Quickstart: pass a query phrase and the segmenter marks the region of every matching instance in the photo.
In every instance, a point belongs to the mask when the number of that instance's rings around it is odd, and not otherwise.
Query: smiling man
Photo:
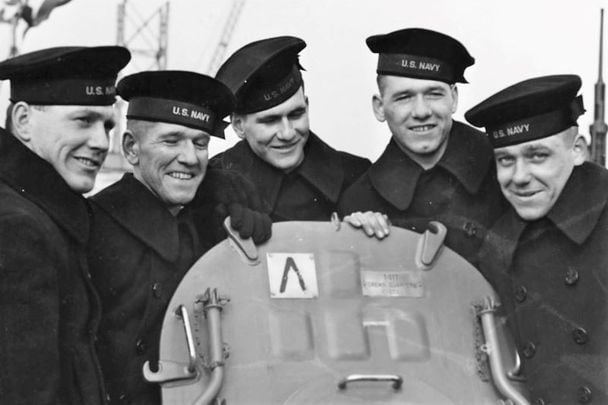
[[[577,119],[584,111],[581,96],[576,96],[582,84],[576,75],[555,75],[534,78],[513,85],[495,94],[468,111],[465,116],[472,125],[485,127],[494,147],[498,179],[503,193],[511,206],[489,231],[481,256],[481,270],[494,283],[513,331],[522,361],[522,372],[530,389],[533,403],[562,404],[585,403],[608,404],[608,249],[608,173],[606,169],[585,161],[586,146],[583,136],[578,133]]]
[[[212,159],[212,165],[237,171],[245,176],[255,184],[263,200],[263,209],[275,221],[298,220],[329,220],[343,191],[369,166],[369,160],[335,150],[310,131],[309,123],[308,104],[297,55],[307,44],[297,37],[283,36],[253,42],[236,51],[219,69],[216,78],[226,84],[237,97],[237,106],[232,118],[232,126],[235,132],[242,140],[230,149]]]
[[[160,404],[160,386],[144,381],[143,365],[147,360],[156,368],[162,321],[173,293],[187,270],[209,246],[202,243],[206,229],[195,230],[193,210],[189,205],[207,174],[208,146],[211,137],[224,137],[224,118],[233,110],[234,98],[224,85],[211,77],[185,71],[150,71],[127,76],[117,84],[118,95],[129,102],[127,113],[127,128],[122,141],[123,153],[134,169],[119,181],[92,197],[93,229],[89,251],[89,260],[94,283],[101,298],[103,311],[97,347],[111,404]]]
[[[88,203],[80,194],[91,190],[109,147],[109,132],[115,124],[115,82],[117,74],[131,59],[126,48],[109,46],[105,47],[62,47],[46,49],[22,55],[0,63],[0,79],[11,81],[11,102],[7,111],[7,130],[0,129],[0,321],[0,399],[5,404],[103,404],[105,400],[99,362],[95,354],[94,343],[100,316],[99,296],[94,292],[86,262],[86,247],[90,228]]]
[[[475,265],[477,261],[476,255],[487,229],[504,209],[493,167],[491,145],[484,134],[462,123],[454,121],[452,117],[458,106],[457,82],[466,83],[463,71],[474,63],[474,59],[460,42],[439,32],[416,28],[411,28],[369,37],[366,42],[371,51],[379,54],[377,69],[377,81],[379,93],[372,97],[373,111],[378,121],[387,123],[392,135],[391,141],[382,155],[342,196],[339,206],[341,215],[361,211],[381,212],[387,215],[392,224],[419,232],[425,231],[429,221],[441,221],[447,228],[446,245]]]

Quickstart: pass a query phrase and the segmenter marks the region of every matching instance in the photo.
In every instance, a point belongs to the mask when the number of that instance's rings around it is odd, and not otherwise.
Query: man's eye
[[[503,156],[501,157],[497,157],[496,159],[496,163],[497,161],[498,165],[505,167],[512,165],[514,162],[515,161],[514,158],[507,156]]]
[[[535,163],[539,163],[543,162],[547,159],[548,155],[547,153],[533,153],[529,158],[531,162]]]
[[[290,119],[295,120],[293,119],[298,119],[304,115],[305,111],[294,111],[296,112],[292,112],[289,116]]]
[[[163,143],[169,145],[175,145],[177,144],[177,140],[173,139],[167,139],[163,140]]]
[[[92,123],[93,121],[91,117],[86,116],[82,116],[80,117],[76,117],[76,121],[80,122],[79,123],[88,125]]]
[[[272,118],[263,118],[265,119],[260,119],[258,122],[261,124],[270,125],[275,123],[279,120],[278,119]]]

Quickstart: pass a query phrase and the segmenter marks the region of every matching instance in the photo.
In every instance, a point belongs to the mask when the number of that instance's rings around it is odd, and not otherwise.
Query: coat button
[[[524,346],[522,350],[524,357],[528,358],[529,359],[533,357],[535,355],[536,351],[536,347],[534,343],[529,341],[524,345]]]
[[[142,339],[138,339],[136,343],[136,353],[140,355],[145,353],[147,349],[147,346],[144,340]]]
[[[518,286],[515,290],[515,298],[519,303],[523,303],[526,299],[528,294],[527,288],[524,286]]]
[[[580,345],[586,344],[588,342],[589,338],[588,334],[586,330],[582,328],[577,328],[572,331],[572,335],[575,342]]]
[[[577,394],[578,402],[583,404],[590,403],[592,399],[592,393],[591,389],[587,386],[582,386],[577,389]]]
[[[162,296],[162,284],[158,282],[155,282],[152,287],[153,295],[156,298],[161,298]]]
[[[565,280],[564,280],[566,285],[571,286],[575,285],[578,281],[579,279],[579,275],[578,271],[574,268],[570,267],[569,266],[567,272],[566,270]]]
[[[463,227],[466,234],[466,236],[470,238],[475,236],[477,233],[477,228],[475,224],[471,222],[468,222],[464,224],[464,227]]]

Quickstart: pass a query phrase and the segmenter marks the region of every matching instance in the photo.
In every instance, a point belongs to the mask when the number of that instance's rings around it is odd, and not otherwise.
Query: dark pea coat
[[[153,369],[158,359],[160,333],[164,316],[171,298],[183,276],[202,252],[187,207],[177,217],[173,216],[162,202],[131,174],[125,174],[121,180],[92,197],[93,219],[89,255],[92,277],[101,297],[103,312],[98,342],[98,351],[111,404],[160,404],[160,386],[145,381],[142,370],[145,361],[150,361]]]
[[[255,155],[246,141],[240,141],[235,146],[216,156],[211,160],[210,165],[219,168],[233,170],[243,175],[256,186],[262,199],[262,211],[270,215],[272,221],[305,220],[329,220],[343,191],[357,179],[370,165],[369,160],[344,152],[338,151],[332,148],[311,132],[305,147],[305,157],[300,166],[290,173],[286,173],[270,165]]]
[[[476,266],[479,247],[487,230],[503,211],[505,204],[496,179],[492,148],[486,135],[464,124],[454,121],[444,154],[433,168],[425,170],[401,150],[393,138],[386,149],[376,162],[343,194],[339,203],[339,214],[344,215],[357,211],[374,211],[386,213],[393,225],[420,232],[426,231],[428,221],[440,221],[448,228],[445,244]]]
[[[87,201],[80,195],[72,191],[51,165],[33,153],[5,130],[0,130],[0,404],[102,404],[105,397],[99,364],[94,349],[94,340],[99,320],[99,300],[93,288],[87,266],[85,246],[89,232],[89,213]]]
[[[513,209],[508,210],[489,232],[481,253],[481,270],[496,287],[515,337],[522,360],[522,370],[531,391],[533,403],[568,404],[585,403],[608,404],[608,171],[590,162],[575,168],[561,194],[546,217],[538,221],[528,222],[521,220]]]

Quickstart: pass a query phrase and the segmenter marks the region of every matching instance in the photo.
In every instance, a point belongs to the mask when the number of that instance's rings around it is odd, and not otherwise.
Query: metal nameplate
[[[417,270],[411,271],[391,269],[361,269],[361,279],[362,293],[364,296],[379,297],[406,297],[419,298],[424,296],[424,285],[422,272]]]

